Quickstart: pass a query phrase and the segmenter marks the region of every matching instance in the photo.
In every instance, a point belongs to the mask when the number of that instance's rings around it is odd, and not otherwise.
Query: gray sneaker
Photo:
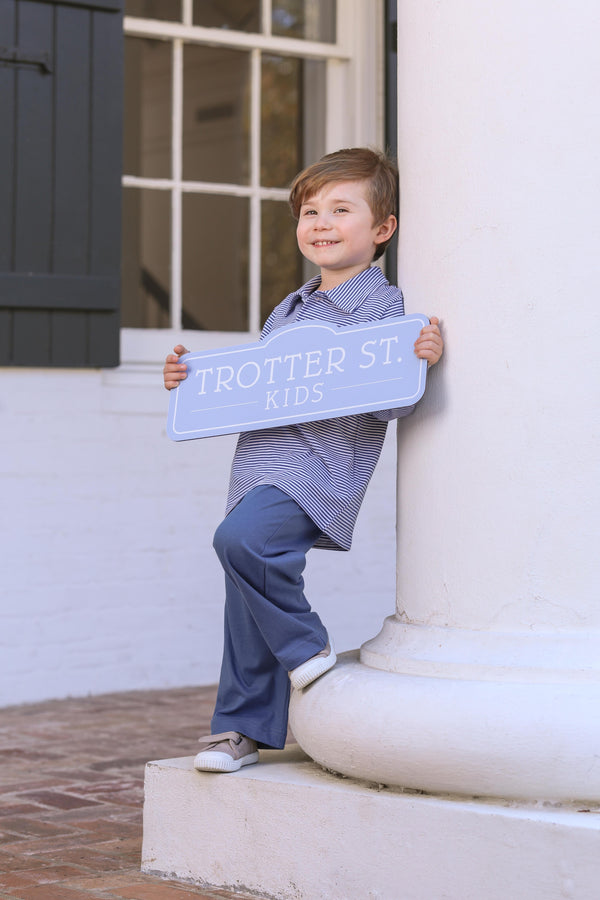
[[[292,670],[289,674],[290,680],[293,688],[297,689],[301,689],[306,687],[334,666],[336,662],[336,654],[328,642],[325,648],[316,655]]]
[[[219,734],[204,736],[199,739],[199,743],[207,745],[205,749],[198,753],[194,760],[194,766],[197,770],[215,772],[233,772],[238,770],[243,766],[249,765],[258,762],[259,755],[257,751],[257,743],[253,740],[240,733],[231,731]]]

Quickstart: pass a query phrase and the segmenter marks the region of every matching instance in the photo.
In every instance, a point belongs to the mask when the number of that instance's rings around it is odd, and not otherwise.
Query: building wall
[[[1,535],[3,566],[0,641],[0,706],[45,699],[111,691],[215,683],[218,678],[221,648],[222,593],[220,567],[211,546],[213,532],[222,515],[235,437],[225,437],[174,444],[165,435],[168,396],[162,387],[161,363],[108,370],[0,369],[0,478],[2,502]],[[395,427],[391,425],[382,458],[360,516],[353,550],[349,554],[314,550],[307,567],[307,594],[324,618],[339,650],[351,648],[379,630],[383,617],[393,611],[395,556]]]

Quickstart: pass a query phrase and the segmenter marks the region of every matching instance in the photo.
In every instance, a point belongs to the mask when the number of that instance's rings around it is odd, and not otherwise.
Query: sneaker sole
[[[317,657],[309,660],[295,669],[290,674],[290,680],[293,688],[298,690],[306,687],[328,671],[335,665],[337,658],[333,648],[327,657]]]
[[[194,768],[200,771],[219,772],[233,772],[238,771],[241,767],[253,764],[258,762],[259,756],[257,751],[235,760],[227,754],[219,751],[203,751],[194,758]]]

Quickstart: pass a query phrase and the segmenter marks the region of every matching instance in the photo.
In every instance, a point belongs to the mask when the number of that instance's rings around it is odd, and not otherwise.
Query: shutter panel
[[[115,0],[2,0],[0,7],[0,57],[0,107],[4,112],[5,127],[0,130],[0,364],[37,366],[116,366],[119,361],[120,230],[122,117],[122,62],[123,46],[121,4]]]

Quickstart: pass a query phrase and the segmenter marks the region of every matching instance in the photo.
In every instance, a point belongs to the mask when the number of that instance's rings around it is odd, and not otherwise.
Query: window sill
[[[142,405],[146,411],[154,411],[156,407],[161,409],[164,404],[164,391],[156,390],[162,386],[162,370],[166,356],[179,342],[192,351],[209,351],[217,348],[249,343],[258,340],[259,336],[244,332],[177,331],[168,329],[126,329],[121,329],[121,362],[119,367],[102,369],[102,383],[110,388],[127,389],[135,389],[130,399],[121,398],[113,411],[121,411],[121,405],[129,406],[135,396],[135,404],[142,402],[139,389],[150,389],[154,399],[144,400]]]
[[[142,329],[122,328],[121,333],[121,366],[140,365],[154,366],[158,364],[163,365],[165,358],[177,344],[181,344],[190,350],[197,351],[212,350],[217,348],[249,343],[259,339],[259,335],[247,332],[180,331],[168,329]]]

